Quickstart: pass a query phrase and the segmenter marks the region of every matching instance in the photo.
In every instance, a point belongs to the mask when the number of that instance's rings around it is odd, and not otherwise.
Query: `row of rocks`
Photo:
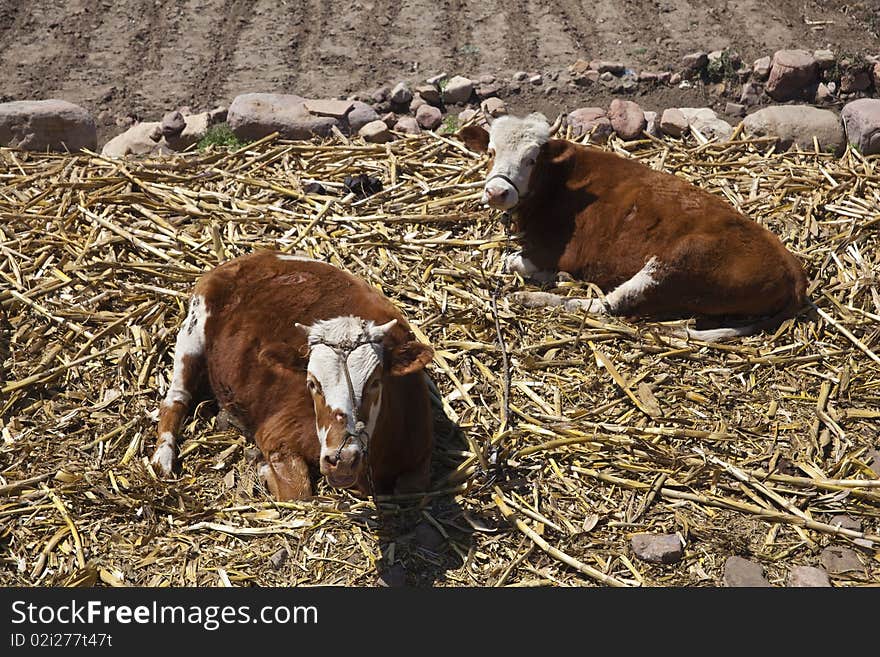
[[[384,143],[403,135],[438,129],[443,121],[441,108],[426,101],[417,105],[414,117],[389,111],[382,115],[372,106],[360,100],[310,99],[290,94],[253,93],[236,96],[228,110],[222,108],[194,114],[185,109],[167,113],[161,121],[139,123],[109,141],[101,151],[106,156],[153,155],[185,150],[200,140],[212,126],[224,121],[240,140],[257,140],[277,131],[285,139],[304,139],[330,136],[334,131],[360,136],[369,142]],[[742,130],[750,135],[775,137],[780,150],[794,146],[811,151],[817,141],[820,148],[839,154],[844,150],[847,139],[864,154],[880,153],[880,99],[861,98],[846,104],[839,118],[833,111],[805,105],[781,105],[762,108],[742,120]],[[643,135],[680,137],[690,131],[723,142],[734,134],[734,127],[709,108],[668,108],[661,114],[644,110],[634,101],[614,98],[607,110],[600,107],[581,107],[567,114],[565,123],[574,139],[586,136],[591,142],[602,142],[615,133],[624,140],[640,139]],[[74,150],[96,148],[96,124],[86,110],[63,100],[21,101],[0,104],[0,145],[33,150]],[[469,108],[459,113],[452,125],[475,119],[481,121],[508,113],[504,101],[494,96],[482,100],[479,111]],[[427,94],[434,103],[438,97]]]
[[[854,572],[864,572],[864,567],[855,551],[849,548],[837,546],[832,546],[825,549],[820,556],[821,567],[809,566],[793,566],[789,572],[787,585],[791,587],[831,587],[829,573],[836,576]],[[681,560],[684,555],[684,544],[679,534],[658,534],[640,533],[632,536],[630,546],[635,556],[645,562],[659,564],[673,564]],[[764,576],[763,568],[759,563],[736,556],[727,557],[724,567],[723,580],[726,587],[768,587],[772,585]]]

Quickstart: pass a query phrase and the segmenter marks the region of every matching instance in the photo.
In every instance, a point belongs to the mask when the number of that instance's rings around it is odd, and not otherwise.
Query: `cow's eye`
[[[487,152],[490,157],[494,157],[496,153],[494,148],[489,148]]]

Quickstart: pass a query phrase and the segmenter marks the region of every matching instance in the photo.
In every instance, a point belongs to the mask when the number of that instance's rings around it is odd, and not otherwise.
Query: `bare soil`
[[[854,54],[880,54],[880,0],[860,2],[797,0],[745,0],[718,2],[711,0],[556,0],[552,2],[536,0],[382,0],[335,3],[317,0],[0,0],[0,100],[60,97],[82,105],[96,115],[102,140],[118,132],[117,121],[127,116],[150,120],[185,104],[196,110],[229,103],[240,92],[270,91],[329,97],[370,90],[386,82],[423,79],[439,72],[508,77],[518,69],[545,74],[546,82],[507,99],[512,111],[537,110],[549,113],[586,104],[607,105],[611,96],[607,91],[574,89],[560,83],[558,93],[545,94],[553,73],[562,71],[577,58],[618,60],[638,70],[677,69],[684,53],[732,46],[748,62],[784,47],[823,48]],[[635,99],[646,109],[661,110],[673,104],[709,102],[702,89],[682,90],[665,87],[640,90]]]

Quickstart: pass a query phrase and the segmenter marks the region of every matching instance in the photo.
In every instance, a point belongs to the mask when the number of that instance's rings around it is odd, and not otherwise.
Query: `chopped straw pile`
[[[485,163],[451,138],[428,134],[378,146],[336,138],[326,143],[287,142],[271,137],[233,152],[194,153],[159,161],[111,161],[92,154],[46,156],[0,149],[0,585],[375,585],[377,579],[416,586],[719,585],[727,556],[738,555],[761,563],[771,584],[785,584],[793,565],[821,565],[826,547],[849,549],[856,565],[829,568],[835,586],[880,582],[880,454],[880,251],[880,162],[851,151],[840,159],[821,153],[774,154],[767,140],[610,142],[609,148],[712,190],[779,235],[808,268],[814,307],[776,331],[724,344],[687,343],[659,323],[511,307],[505,296],[526,284],[502,270],[503,257],[511,248],[499,216],[478,204]],[[438,389],[433,491],[419,499],[364,500],[319,483],[317,498],[276,504],[256,476],[253,444],[205,400],[184,426],[183,473],[174,481],[159,481],[148,466],[159,402],[169,384],[174,338],[196,277],[226,259],[267,247],[306,254],[340,265],[372,282],[397,303],[437,353],[429,372]],[[679,534],[685,545],[682,561],[668,566],[636,559],[629,539],[641,532]],[[382,178],[384,191],[362,200],[345,193],[344,176],[361,172]],[[590,295],[589,284],[561,281],[558,291]]]

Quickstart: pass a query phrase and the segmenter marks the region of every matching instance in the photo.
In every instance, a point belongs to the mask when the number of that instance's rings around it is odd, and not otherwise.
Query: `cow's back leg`
[[[152,465],[159,475],[167,477],[172,474],[177,464],[178,442],[181,425],[206,370],[205,349],[205,324],[208,314],[204,298],[200,295],[196,295],[192,298],[187,316],[178,333],[175,347],[172,380],[167,393],[160,407],[157,442],[151,460]]]
[[[286,501],[303,499],[312,496],[312,489],[309,469],[305,459],[300,456],[285,455],[278,452],[264,454],[264,461],[260,464],[258,472],[260,476],[265,482],[274,498],[280,501]]]

